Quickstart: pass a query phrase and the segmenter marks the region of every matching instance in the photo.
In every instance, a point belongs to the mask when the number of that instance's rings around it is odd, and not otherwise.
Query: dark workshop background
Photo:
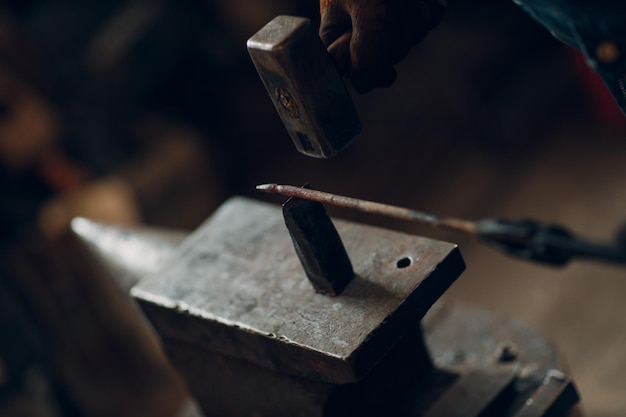
[[[192,230],[222,201],[235,193],[280,203],[281,199],[255,193],[254,185],[265,182],[310,183],[317,189],[469,218],[494,216],[525,216],[561,223],[584,235],[608,239],[626,218],[626,121],[578,54],[557,42],[511,2],[449,0],[448,19],[399,66],[399,80],[392,88],[354,97],[364,124],[363,134],[349,150],[329,161],[313,160],[296,153],[247,55],[244,41],[277,14],[296,14],[317,18],[316,0],[131,1],[101,0],[92,2],[15,0],[0,4],[0,231],[4,243],[29,239],[41,233],[51,236],[61,233],[71,218],[78,215],[121,224],[148,224]],[[447,297],[526,320],[546,334],[567,357],[589,416],[622,416],[626,411],[626,270],[592,263],[577,263],[560,270],[514,261],[456,236],[344,211],[330,210],[338,216],[459,242],[468,267]]]

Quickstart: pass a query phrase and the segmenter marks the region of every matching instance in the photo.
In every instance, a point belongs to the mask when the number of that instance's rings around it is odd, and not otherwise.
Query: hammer
[[[314,29],[309,19],[289,16],[277,16],[247,41],[247,48],[259,75],[290,136],[299,152],[317,158],[330,158],[349,145],[361,131],[361,123],[349,93],[335,64]]]

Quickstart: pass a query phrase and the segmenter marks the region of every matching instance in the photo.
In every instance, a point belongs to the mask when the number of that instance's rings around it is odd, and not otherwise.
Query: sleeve
[[[582,51],[591,67],[600,75],[624,113],[626,114],[626,2],[622,1],[598,0],[594,1],[576,0],[513,0],[518,4],[537,21],[549,30],[557,38],[565,43]]]

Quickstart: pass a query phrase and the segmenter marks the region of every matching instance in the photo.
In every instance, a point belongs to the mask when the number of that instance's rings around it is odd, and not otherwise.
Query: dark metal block
[[[490,366],[483,369],[474,369],[461,376],[455,383],[427,412],[423,417],[481,417],[504,416],[514,396],[514,385],[517,376],[517,372],[514,366]]]
[[[317,202],[295,198],[290,198],[283,206],[283,214],[286,226],[293,242],[294,248],[307,276],[317,291],[324,294],[335,295],[340,294],[354,277],[354,273],[350,259],[333,223],[322,204]]]

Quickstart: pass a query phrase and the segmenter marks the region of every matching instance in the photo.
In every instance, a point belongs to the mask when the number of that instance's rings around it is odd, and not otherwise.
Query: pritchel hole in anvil
[[[406,268],[410,266],[412,262],[411,258],[407,257],[405,257],[397,261],[396,265],[398,269],[402,269]]]

